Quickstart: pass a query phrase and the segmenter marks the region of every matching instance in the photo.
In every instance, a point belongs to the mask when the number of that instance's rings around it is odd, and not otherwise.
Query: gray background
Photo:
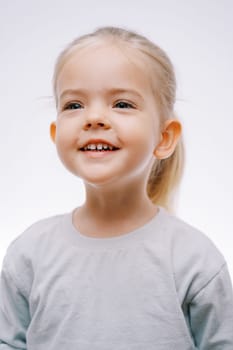
[[[231,275],[233,278],[233,261],[232,248],[233,244],[232,223],[233,195],[233,136],[233,1],[219,0],[133,1],[125,0],[111,1],[103,0],[95,1],[85,0],[7,1],[0,0],[0,100],[1,104],[0,123],[0,177],[0,265],[8,244],[33,222],[47,216],[70,211],[84,201],[84,189],[81,181],[65,170],[58,160],[55,149],[49,138],[49,123],[56,118],[56,112],[53,104],[51,82],[54,62],[57,56],[66,44],[76,37],[103,25],[117,25],[138,31],[154,41],[167,51],[175,66],[178,83],[178,89],[176,109],[183,125],[187,156],[185,173],[177,206],[177,214],[186,221],[205,232],[215,243],[225,256],[228,262]]]

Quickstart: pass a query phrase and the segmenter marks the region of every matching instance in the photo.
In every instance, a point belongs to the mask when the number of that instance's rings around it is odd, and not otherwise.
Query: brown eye
[[[64,108],[64,110],[71,110],[78,109],[82,108],[81,104],[77,102],[72,102],[67,104],[66,104]]]
[[[120,101],[116,103],[115,106],[116,108],[125,109],[134,108],[134,106],[130,103],[122,101]]]

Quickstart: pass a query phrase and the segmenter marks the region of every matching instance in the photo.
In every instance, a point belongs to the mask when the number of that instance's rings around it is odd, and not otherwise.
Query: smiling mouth
[[[118,147],[105,145],[104,146],[100,145],[90,145],[92,146],[88,146],[80,148],[79,150],[83,152],[109,152],[119,150],[119,148]]]

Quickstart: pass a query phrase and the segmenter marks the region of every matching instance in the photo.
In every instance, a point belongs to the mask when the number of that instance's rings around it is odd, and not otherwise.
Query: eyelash
[[[75,104],[76,106],[78,105],[82,107],[80,108],[83,108],[81,104],[78,102],[69,102],[71,103],[67,103],[64,107],[63,110],[68,110],[81,109],[79,108],[73,108]],[[121,104],[121,107],[123,103],[124,104],[124,106],[128,106],[124,108],[120,107],[118,108],[121,109],[129,109],[134,108],[132,109],[136,108],[131,103],[124,101],[119,101],[115,103],[115,106]]]
[[[122,104],[127,105],[126,109],[136,108],[133,106],[134,105],[130,103],[125,101],[119,101],[114,105],[116,106],[118,104]],[[123,109],[125,108],[120,108],[120,107],[118,108]]]
[[[79,109],[81,108],[71,108],[75,105],[80,105],[80,106],[82,105],[78,102],[69,102],[71,103],[67,103],[64,107],[63,110],[68,110]]]

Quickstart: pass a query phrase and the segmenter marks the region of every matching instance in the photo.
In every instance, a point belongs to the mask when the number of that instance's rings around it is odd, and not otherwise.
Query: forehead
[[[97,43],[82,48],[78,48],[71,53],[66,59],[57,77],[57,83],[56,88],[58,97],[65,89],[76,89],[80,88],[98,90],[109,87],[108,86],[125,89],[134,87],[147,93],[151,93],[151,88],[149,76],[148,63],[143,54],[137,49],[123,47],[112,43]]]

